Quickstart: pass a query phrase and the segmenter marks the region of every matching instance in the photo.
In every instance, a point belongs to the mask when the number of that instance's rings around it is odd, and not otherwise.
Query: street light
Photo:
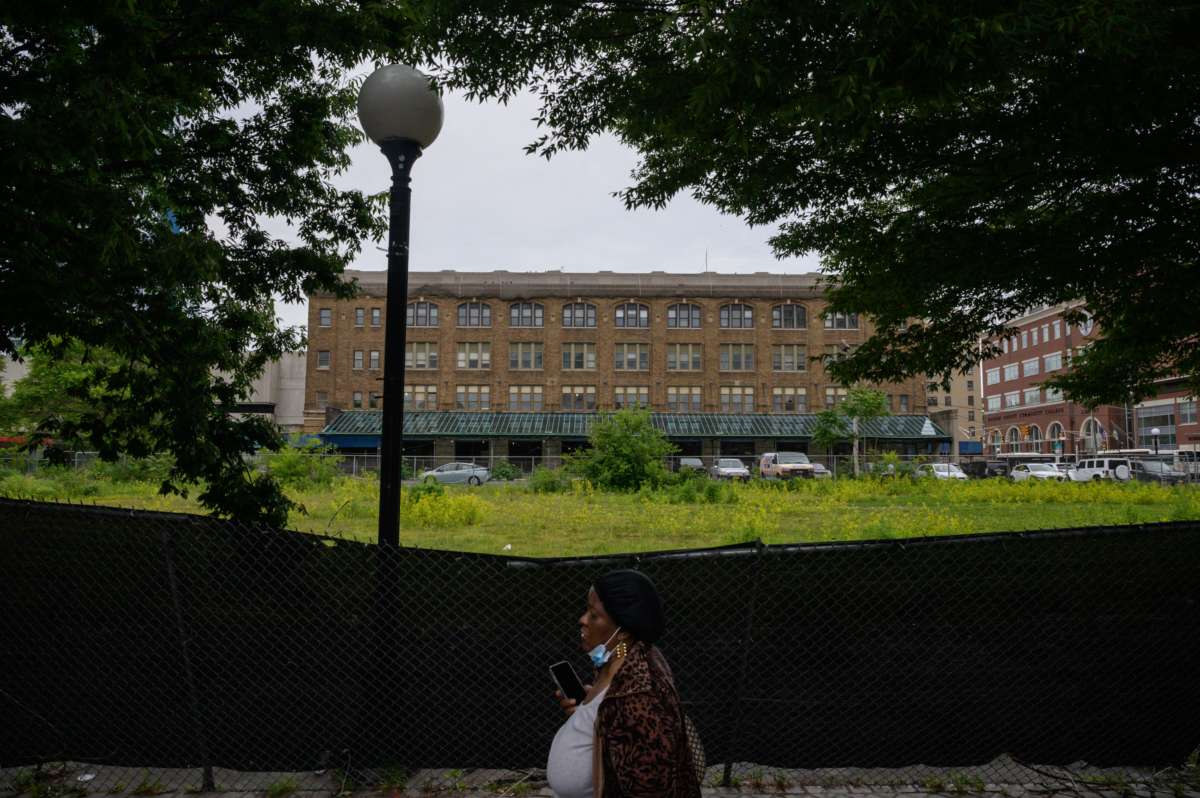
[[[1156,427],[1149,430],[1153,438],[1155,455],[1157,456],[1159,453],[1159,441],[1160,429]]]
[[[377,70],[362,84],[358,99],[358,116],[365,134],[380,147],[392,168],[384,356],[384,399],[382,413],[382,439],[378,544],[399,545],[400,489],[402,466],[404,381],[411,193],[409,183],[412,164],[439,134],[443,121],[443,104],[427,77],[412,67],[404,65],[388,65]]]

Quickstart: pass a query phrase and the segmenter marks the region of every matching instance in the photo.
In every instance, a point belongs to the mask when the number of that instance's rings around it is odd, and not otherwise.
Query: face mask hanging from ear
[[[594,667],[598,669],[608,662],[613,653],[606,648],[608,644],[621,630],[619,626],[607,642],[598,645],[591,650],[588,655]]]

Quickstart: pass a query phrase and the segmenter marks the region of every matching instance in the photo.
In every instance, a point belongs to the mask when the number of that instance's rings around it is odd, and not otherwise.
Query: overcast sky
[[[709,270],[723,272],[775,271],[796,274],[817,270],[817,257],[776,260],[767,243],[775,228],[751,228],[740,219],[723,215],[687,196],[679,196],[663,210],[628,211],[612,193],[628,185],[636,159],[634,153],[609,136],[595,141],[586,152],[560,154],[550,160],[525,154],[522,148],[537,136],[535,98],[526,94],[507,105],[473,103],[451,93],[444,97],[445,121],[440,136],[414,165],[410,269],[479,271],[502,269],[517,271],[559,269],[576,272],[597,270],[703,272],[707,249]],[[391,175],[386,160],[375,146],[362,145],[353,152],[353,166],[339,183],[372,192],[386,190]],[[385,242],[366,246],[353,268],[382,271],[386,266]],[[287,326],[307,323],[307,308],[278,304],[279,314]]]

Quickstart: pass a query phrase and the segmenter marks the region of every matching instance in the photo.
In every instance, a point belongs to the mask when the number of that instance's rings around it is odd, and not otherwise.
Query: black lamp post
[[[404,386],[409,237],[411,193],[409,183],[412,164],[437,137],[443,122],[443,107],[427,76],[407,65],[389,65],[376,70],[362,85],[358,99],[358,114],[364,133],[381,148],[392,169],[384,355],[384,377],[378,544],[399,545],[400,509],[400,491],[402,472]]]
[[[1159,441],[1160,429],[1156,427],[1149,430],[1153,438],[1154,446],[1154,452],[1156,456],[1159,454]]]

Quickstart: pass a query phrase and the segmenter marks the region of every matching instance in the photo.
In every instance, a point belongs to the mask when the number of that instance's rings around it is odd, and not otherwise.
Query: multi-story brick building
[[[867,322],[854,314],[828,314],[816,275],[629,274],[608,272],[585,273],[411,272],[407,320],[405,410],[469,413],[585,413],[637,405],[662,413],[730,417],[809,414],[836,404],[847,392],[826,373],[822,360],[842,357],[869,336]],[[330,406],[352,411],[381,408],[386,282],[383,272],[350,272],[363,289],[359,297],[341,302],[324,295],[311,296],[306,406],[313,415]],[[885,387],[895,414],[924,417],[924,380]],[[789,445],[807,445],[798,426]],[[762,440],[761,432],[742,437]],[[911,441],[908,449],[930,440]]]
[[[954,375],[946,389],[938,382],[930,382],[926,388],[926,402],[928,416],[952,436],[952,451],[960,455],[976,455],[982,453],[983,413],[978,368]]]
[[[1132,435],[1130,414],[1125,406],[1105,405],[1090,409],[1063,396],[1060,392],[1040,385],[1048,378],[1069,368],[1072,357],[1100,335],[1090,319],[1077,326],[1065,320],[1062,314],[1079,303],[1038,309],[1010,322],[1017,332],[999,343],[1003,352],[998,357],[987,359],[983,365],[983,389],[987,423],[987,449],[988,453],[1017,452],[1074,454],[1130,446]]]

